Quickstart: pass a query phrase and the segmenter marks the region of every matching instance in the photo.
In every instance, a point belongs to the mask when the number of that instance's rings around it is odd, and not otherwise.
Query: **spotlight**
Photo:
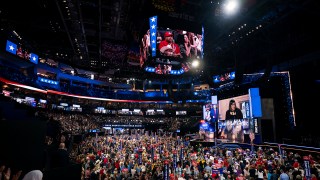
[[[192,64],[192,68],[193,66],[194,68],[198,67],[200,63],[199,64],[199,60],[193,60]]]
[[[235,13],[239,7],[238,1],[236,0],[228,0],[225,5],[224,7],[225,13],[231,15]]]

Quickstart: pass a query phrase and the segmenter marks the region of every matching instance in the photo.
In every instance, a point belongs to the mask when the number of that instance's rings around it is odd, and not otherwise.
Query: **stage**
[[[234,149],[241,148],[243,144],[236,141],[232,141],[227,139],[216,139],[217,143],[215,143],[214,139],[194,139],[190,140],[190,145],[195,146],[200,145],[204,147],[214,147],[216,146],[222,149],[226,149],[224,148],[230,149]]]
[[[237,144],[238,146],[239,142],[226,139],[216,139],[216,143],[215,144],[215,139],[192,139],[191,141],[190,139],[190,144],[193,146],[201,144],[202,146],[207,147],[212,147],[216,145],[218,146],[229,144],[231,145],[236,144]]]

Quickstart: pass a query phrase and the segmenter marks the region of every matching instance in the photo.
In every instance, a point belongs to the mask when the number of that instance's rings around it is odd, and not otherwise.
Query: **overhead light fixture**
[[[199,60],[193,60],[192,65],[192,67],[196,67],[195,68],[199,66],[200,63]]]
[[[224,6],[224,10],[226,14],[231,15],[235,13],[238,9],[239,8],[239,4],[237,0],[228,0]]]

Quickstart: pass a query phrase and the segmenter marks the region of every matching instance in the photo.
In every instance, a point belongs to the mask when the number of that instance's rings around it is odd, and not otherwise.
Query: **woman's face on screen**
[[[231,109],[233,112],[236,108],[236,105],[237,104],[233,103],[231,105]]]
[[[185,43],[189,42],[189,39],[187,35],[184,35],[184,41]]]

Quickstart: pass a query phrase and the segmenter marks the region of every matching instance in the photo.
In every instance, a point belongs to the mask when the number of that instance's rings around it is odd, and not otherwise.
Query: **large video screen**
[[[233,71],[234,72],[229,72],[222,74],[213,76],[213,82],[216,83],[228,82],[230,80],[234,80],[235,78],[235,72]]]
[[[181,74],[189,71],[191,63],[189,63],[195,59],[203,59],[203,27],[202,29],[202,33],[198,33],[192,32],[186,30],[188,27],[184,29],[176,29],[164,28],[158,25],[158,17],[154,16],[149,19],[150,28],[145,31],[145,33],[141,39],[140,50],[140,66],[145,68],[145,71],[154,73],[159,74]]]
[[[218,101],[219,111],[219,120],[239,119],[249,118],[250,116],[250,111],[249,94],[247,94],[245,95],[239,96],[221,100]]]
[[[202,54],[202,36],[201,34],[197,34],[193,32],[189,32],[184,30],[167,30],[159,29],[158,34],[157,32],[158,37],[157,38],[161,39],[161,41],[157,41],[157,49],[160,56],[170,57],[174,57],[182,59],[193,58],[200,58]]]
[[[205,104],[203,107],[203,118],[204,120],[209,122],[212,121],[214,122],[218,117],[218,108],[216,104],[215,104],[207,103],[209,104]]]

